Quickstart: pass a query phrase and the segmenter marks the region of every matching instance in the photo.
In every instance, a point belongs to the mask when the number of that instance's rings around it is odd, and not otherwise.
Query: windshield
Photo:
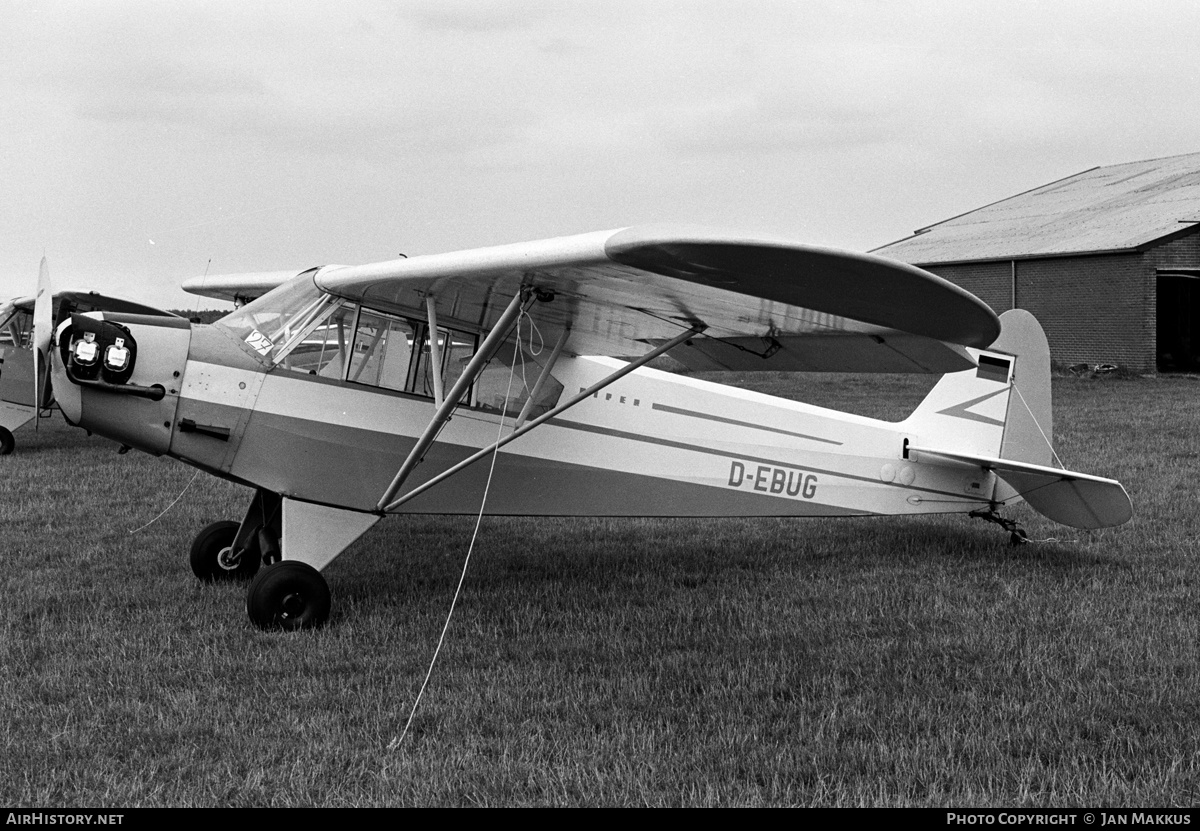
[[[234,311],[217,321],[217,325],[230,329],[250,348],[264,357],[277,358],[281,350],[315,319],[330,298],[317,288],[313,280],[314,270],[304,273],[272,290],[256,300]]]

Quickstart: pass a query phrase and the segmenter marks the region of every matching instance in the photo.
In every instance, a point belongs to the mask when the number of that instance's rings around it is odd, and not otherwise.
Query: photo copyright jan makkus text
[[[971,814],[947,813],[947,825],[1012,825],[1021,826],[1044,825],[1083,825],[1087,826],[1128,825],[1191,825],[1190,814],[1154,814],[1132,811],[1118,814],[1105,812],[1029,814],[1025,813]]]

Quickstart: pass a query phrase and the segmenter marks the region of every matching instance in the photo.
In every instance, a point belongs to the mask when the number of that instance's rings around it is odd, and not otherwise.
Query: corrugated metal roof
[[[1186,228],[1188,222],[1200,222],[1200,153],[1094,168],[916,231],[914,236],[874,249],[875,253],[916,264],[980,261],[1132,249]]]

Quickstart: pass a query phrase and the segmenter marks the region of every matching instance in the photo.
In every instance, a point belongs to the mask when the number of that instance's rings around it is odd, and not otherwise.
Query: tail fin
[[[1132,517],[1132,506],[1121,484],[1115,481],[1054,467],[1049,344],[1039,323],[1030,312],[1017,309],[1001,314],[1001,335],[987,350],[970,350],[978,362],[978,368],[945,375],[902,426],[910,433],[910,447],[916,457],[937,458],[954,463],[977,465],[996,474],[992,503],[1009,503],[1023,498],[1038,512],[1055,521],[1078,528],[1099,528],[1122,524]]]
[[[945,375],[904,423],[915,444],[931,444],[981,456],[996,457],[1042,465],[1052,464],[1052,421],[1049,348],[1045,334],[1034,316],[1025,310],[1014,309],[1000,315],[1001,335],[987,350],[969,350],[979,363],[977,368]]]

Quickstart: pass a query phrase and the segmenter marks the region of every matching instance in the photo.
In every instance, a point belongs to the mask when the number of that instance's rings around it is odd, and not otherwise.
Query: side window
[[[360,312],[357,330],[355,334],[347,379],[353,382],[400,391],[407,389],[408,375],[416,332],[414,327],[409,321],[365,310]]]
[[[441,359],[441,366],[439,370],[442,376],[443,393],[448,393],[453,385],[459,378],[477,347],[477,339],[474,335],[455,330],[439,329],[437,335],[437,344]],[[433,375],[435,371],[433,365],[433,351],[426,333],[418,363],[413,392],[432,397],[434,393]]]
[[[294,303],[279,309],[259,304],[255,318],[241,328],[254,330],[245,338],[263,337],[280,370],[434,398],[436,377],[440,374],[443,394],[448,394],[478,350],[480,336],[463,330],[439,327],[432,345],[427,325],[407,318],[369,309],[328,297],[322,304]],[[526,346],[509,342],[499,348],[462,402],[486,411],[516,417],[527,403],[550,352],[541,348],[536,355]],[[546,378],[530,411],[534,417],[555,406],[564,388],[556,379]]]
[[[477,348],[477,336],[452,330],[449,333],[449,346],[443,348],[444,372],[444,389],[449,390],[460,377]]]
[[[344,305],[335,309],[333,313],[314,328],[281,360],[280,367],[297,372],[329,378],[339,379],[344,376],[346,359],[349,354],[349,340],[354,318],[355,306]]]

